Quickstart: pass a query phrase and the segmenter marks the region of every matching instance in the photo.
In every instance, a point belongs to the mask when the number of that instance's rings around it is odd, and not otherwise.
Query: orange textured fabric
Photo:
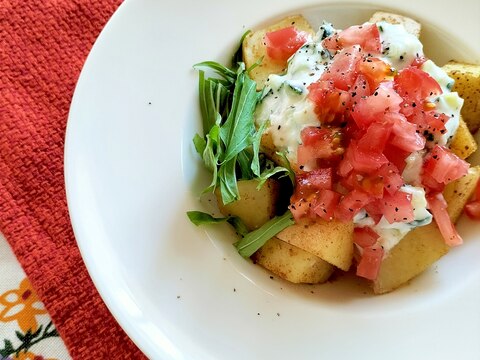
[[[74,359],[140,359],[144,357],[115,321],[100,298],[84,266],[72,232],[66,202],[63,171],[63,150],[68,110],[78,76],[90,49],[106,22],[120,4],[121,0],[0,0],[0,203],[0,229],[7,238],[30,280],[47,309]]]

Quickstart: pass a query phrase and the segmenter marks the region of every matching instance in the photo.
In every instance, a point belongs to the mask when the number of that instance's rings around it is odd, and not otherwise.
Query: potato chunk
[[[480,125],[480,65],[466,64],[452,61],[446,64],[443,68],[451,78],[452,77],[455,81],[452,91],[458,92],[459,96],[463,98],[464,102],[461,113],[470,131],[473,133],[479,129]]]
[[[276,205],[279,195],[279,185],[276,180],[270,179],[257,191],[258,181],[254,180],[240,180],[237,184],[240,196],[240,200],[226,205],[223,204],[219,187],[215,192],[219,209],[222,214],[226,216],[238,216],[245,224],[249,230],[257,229],[270,219],[274,217],[276,209]]]
[[[270,74],[279,74],[285,71],[285,64],[269,60],[266,50],[265,37],[266,33],[277,30],[289,27],[294,26],[297,30],[307,32],[313,36],[314,32],[310,25],[304,17],[300,15],[296,15],[287,17],[280,21],[263,29],[258,30],[247,35],[242,44],[243,58],[247,69],[263,57],[262,63],[250,72],[250,77],[257,82],[257,90],[261,90]]]
[[[327,262],[314,255],[274,237],[267,242],[261,249],[256,252],[252,258],[254,261],[278,276],[293,283],[307,283],[312,284],[325,282],[334,271],[334,267]]]
[[[408,233],[391,251],[382,263],[378,277],[373,283],[373,288],[375,293],[380,294],[392,291],[410,280],[421,273],[449,251],[449,247],[446,244],[435,222],[430,223],[432,224],[417,228]],[[473,193],[477,182],[480,176],[480,167],[477,166],[470,169],[468,174],[464,177],[448,185],[444,192],[444,196],[448,204],[448,211],[453,221],[456,221],[461,213],[466,203]]]
[[[337,221],[326,221],[319,219],[312,221],[308,219],[302,219],[295,224],[281,231],[277,236],[278,238],[313,254],[343,270],[347,271],[351,265],[353,254],[353,223],[344,223]]]
[[[418,38],[420,37],[421,29],[421,24],[414,20],[410,18],[400,15],[386,12],[378,11],[380,12],[375,12],[369,20],[369,22],[374,23],[384,21],[391,24],[401,24],[405,27],[406,31],[413,35],[414,35]]]
[[[458,156],[463,159],[465,159],[476,151],[478,146],[474,138],[462,117],[461,117],[459,122],[459,126],[450,144],[450,150]]]

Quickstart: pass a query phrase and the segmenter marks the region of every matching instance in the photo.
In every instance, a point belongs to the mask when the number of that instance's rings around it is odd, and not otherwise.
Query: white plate
[[[200,1],[176,0],[126,0],[101,34],[86,63],[75,92],[68,124],[65,167],[69,208],[76,237],[89,271],[102,297],[123,328],[149,357],[157,359],[349,359],[393,359],[418,358],[441,359],[478,359],[480,355],[480,240],[475,238],[480,227],[464,220],[459,227],[467,243],[451,253],[410,285],[390,294],[376,297],[363,293],[364,288],[356,282],[339,281],[322,286],[293,286],[271,277],[263,270],[240,258],[232,246],[233,232],[226,227],[211,229],[195,228],[187,219],[185,211],[199,208],[198,192],[206,183],[205,175],[191,145],[191,138],[199,128],[200,120],[197,105],[197,75],[191,65],[204,59],[226,61],[244,31],[287,14],[301,12],[316,25],[324,18],[341,27],[367,20],[374,8],[386,8],[415,17],[423,23],[427,55],[442,63],[450,59],[473,61],[480,58],[479,1],[457,1],[458,6],[443,6],[437,1],[370,1],[370,5],[349,4],[344,1],[301,0],[294,3],[287,0]]]

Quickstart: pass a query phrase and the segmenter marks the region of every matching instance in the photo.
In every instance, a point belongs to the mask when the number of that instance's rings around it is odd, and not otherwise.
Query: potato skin
[[[326,221],[319,219],[312,221],[309,219],[301,219],[300,221],[277,234],[278,238],[315,255],[327,262],[341,269],[346,271],[350,268],[353,256],[353,222],[347,223],[336,221]]]
[[[263,247],[256,252],[252,258],[256,263],[267,269],[281,278],[294,283],[304,283],[311,284],[322,283],[328,280],[334,270],[334,266],[314,255],[274,237],[267,242]]]
[[[373,289],[376,294],[380,294],[389,292],[399,287],[424,271],[449,251],[449,247],[446,244],[435,222],[430,223],[432,224],[417,228],[409,232],[391,251],[387,257],[383,260],[378,277],[373,283]],[[448,211],[453,222],[457,221],[466,203],[475,191],[476,184],[480,176],[480,167],[476,166],[471,168],[466,176],[448,185],[444,192],[444,196],[448,204]]]
[[[458,156],[463,159],[465,159],[475,152],[477,150],[478,146],[466,123],[465,122],[462,117],[460,117],[459,126],[450,144],[450,150]]]
[[[258,180],[241,180],[237,182],[240,198],[241,199],[227,205],[223,205],[219,187],[215,192],[218,206],[221,213],[226,216],[239,216],[250,231],[260,227],[266,222],[275,216],[276,206],[279,196],[280,187],[278,181],[269,178],[261,188],[257,190]]]
[[[391,24],[401,24],[405,27],[406,31],[418,38],[420,37],[421,29],[421,24],[414,20],[408,17],[392,13],[379,11],[375,12],[369,20],[369,22],[374,23],[384,21]]]
[[[465,122],[472,133],[474,133],[480,128],[480,65],[468,64],[452,61],[441,67],[445,72],[456,81],[452,89],[452,91],[458,92],[459,96],[464,99],[464,103],[461,112]]]
[[[263,61],[255,68],[250,73],[250,77],[257,82],[257,90],[261,90],[264,86],[265,82],[270,74],[279,74],[285,71],[286,64],[281,63],[270,60],[266,52],[265,37],[265,33],[293,26],[298,30],[306,32],[313,36],[314,32],[307,20],[302,15],[292,15],[294,16],[289,16],[268,27],[258,30],[247,35],[242,44],[243,58],[247,69],[250,67],[263,57]]]

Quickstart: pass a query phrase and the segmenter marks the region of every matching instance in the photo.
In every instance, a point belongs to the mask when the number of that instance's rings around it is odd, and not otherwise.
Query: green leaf
[[[222,200],[225,205],[226,205],[239,199],[239,194],[237,185],[236,168],[236,156],[221,165],[218,173],[218,177],[220,182],[220,188]]]
[[[235,246],[242,257],[249,257],[252,255],[270,239],[284,229],[294,223],[293,217],[289,209],[284,215],[275,217],[266,223],[260,228],[249,233],[242,239],[235,244]]]
[[[251,30],[247,30],[242,36],[237,50],[234,55],[232,59],[232,67],[234,68],[238,66],[238,62],[239,63],[243,61],[243,50],[242,48],[243,42],[246,37],[250,32],[251,34]]]
[[[218,160],[222,152],[221,148],[220,139],[220,134],[219,136],[220,129],[218,125],[214,125],[207,136],[206,145],[203,154],[203,158],[204,164],[207,169],[212,172],[212,180],[210,184],[203,192],[204,193],[210,192],[215,190],[217,184],[218,170]]]
[[[252,136],[255,131],[253,116],[258,99],[256,91],[256,83],[243,73],[238,76],[234,94],[232,110],[224,125],[221,130],[221,136],[226,145],[226,151],[224,161],[228,161],[252,143]]]
[[[204,62],[198,63],[194,65],[194,68],[206,67],[211,69],[220,76],[226,80],[233,83],[235,81],[236,77],[236,73],[230,69],[219,63],[214,61],[206,61]]]
[[[207,145],[207,141],[199,135],[197,134],[194,135],[193,141],[195,148],[198,154],[203,158],[203,154]]]
[[[260,145],[262,136],[265,130],[269,125],[269,121],[264,121],[260,127],[257,131],[253,138],[252,147],[253,145],[253,158],[251,164],[251,168],[253,172],[257,177],[260,176],[260,160],[259,162]]]
[[[15,333],[18,339],[23,342],[25,338],[25,336],[20,332],[16,330]]]
[[[280,173],[284,173],[284,176],[287,176],[289,174],[289,170],[287,168],[279,166],[274,167],[270,166],[265,169],[258,178],[259,178],[259,183],[257,187],[257,190],[261,188],[268,179],[273,176]]]
[[[6,357],[9,355],[13,354],[15,351],[15,350],[11,341],[6,339],[4,339],[4,348],[2,349],[0,349],[0,354],[2,357]]]
[[[188,211],[187,215],[191,222],[197,226],[204,225],[215,224],[225,222],[227,222],[233,226],[239,235],[244,236],[248,233],[248,229],[241,219],[235,216],[230,216],[226,217],[216,218],[211,215],[210,214],[198,211]]]
[[[287,169],[288,175],[291,181],[292,185],[295,185],[295,174],[293,170],[287,157],[285,152],[277,152],[275,153],[283,159],[282,164],[285,169]]]
[[[248,180],[253,178],[254,174],[251,169],[251,165],[253,157],[252,153],[246,149],[245,149],[237,155],[237,164],[239,168],[241,176],[239,177],[242,179]]]

